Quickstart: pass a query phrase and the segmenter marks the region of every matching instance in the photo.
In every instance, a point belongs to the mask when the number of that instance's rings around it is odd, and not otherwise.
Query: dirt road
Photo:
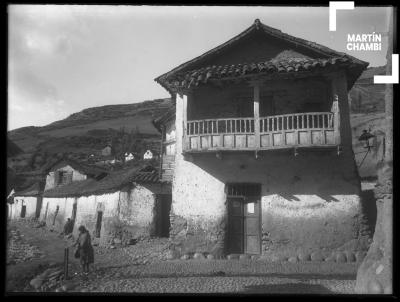
[[[132,246],[112,249],[95,247],[95,264],[89,276],[74,275],[81,270],[76,260],[70,257],[71,265],[70,274],[73,285],[69,287],[68,292],[160,293],[286,293],[353,294],[358,263],[305,262],[301,263],[279,262],[272,262],[257,260],[205,260],[179,260],[163,261],[154,256],[164,250],[169,240],[150,241]],[[32,278],[45,270],[50,263],[63,263],[63,252],[67,242],[45,229],[36,229],[24,223],[18,223],[13,226],[19,229],[25,241],[38,247],[45,254],[43,258],[33,259],[7,267],[7,287],[9,291],[34,291],[28,283]]]

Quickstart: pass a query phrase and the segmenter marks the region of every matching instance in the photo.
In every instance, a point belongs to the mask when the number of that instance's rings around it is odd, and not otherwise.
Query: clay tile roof
[[[42,194],[44,189],[45,183],[44,181],[39,181],[41,182],[36,182],[27,188],[23,190],[15,192],[14,196],[38,196]]]
[[[95,195],[110,193],[115,192],[132,183],[160,183],[158,171],[152,167],[147,166],[144,168],[133,168],[112,172],[101,180],[89,179],[73,182],[69,184],[53,188],[44,192],[43,196],[48,197],[73,197]]]
[[[77,161],[69,158],[61,158],[47,164],[42,170],[42,173],[47,174],[54,166],[63,161],[74,169],[86,175],[88,175],[96,177],[102,175],[108,174],[110,172],[108,171],[93,165],[90,165],[83,163]]]
[[[270,61],[254,63],[233,65],[228,67],[218,66],[212,66],[182,73],[178,73],[170,78],[171,83],[179,87],[189,88],[194,85],[197,86],[206,82],[211,79],[219,79],[244,76],[244,75],[259,74],[286,73],[290,73],[304,71],[311,71],[332,66],[344,66],[348,65],[349,61],[345,56],[340,58],[315,59],[305,58],[290,58],[282,60],[270,60]],[[202,81],[203,77],[207,80]]]
[[[161,115],[153,120],[152,122],[155,128],[160,132],[161,132],[161,125],[162,125],[169,121],[173,119],[175,119],[176,109],[175,110],[175,105],[173,105],[169,107],[166,112]]]
[[[224,77],[241,76],[250,73],[254,74],[258,72],[294,72],[302,70],[310,70],[319,66],[335,65],[342,60],[346,60],[349,81],[348,88],[350,89],[363,70],[368,66],[368,63],[360,60],[345,53],[339,52],[319,44],[289,35],[262,23],[257,18],[252,25],[243,32],[226,42],[191,60],[180,65],[168,72],[156,78],[155,81],[171,92],[175,92],[180,87],[190,87],[194,85],[198,85],[202,81],[206,82],[213,77]],[[261,32],[267,35],[287,42],[301,48],[310,50],[323,59],[328,59],[321,61],[317,60],[313,61],[297,62],[297,65],[293,59],[289,62],[276,62],[272,61],[256,63],[252,62],[228,66],[211,66],[197,70],[188,71],[193,67],[198,65],[205,61],[209,58],[232,46],[238,41],[248,36],[255,31]]]

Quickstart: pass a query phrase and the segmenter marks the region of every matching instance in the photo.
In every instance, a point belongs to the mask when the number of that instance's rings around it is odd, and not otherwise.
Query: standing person
[[[67,221],[64,226],[63,233],[66,236],[73,232],[72,231],[73,223],[69,217],[67,220]]]
[[[90,235],[88,231],[84,226],[80,226],[78,229],[79,231],[79,235],[77,240],[74,246],[78,246],[78,249],[80,261],[82,268],[83,273],[87,275],[89,272],[89,264],[94,263],[94,252],[93,248],[91,244],[91,239]]]

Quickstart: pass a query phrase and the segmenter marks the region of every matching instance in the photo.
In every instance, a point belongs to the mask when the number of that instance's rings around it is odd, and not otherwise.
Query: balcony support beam
[[[161,128],[161,138],[160,155],[160,160],[159,175],[159,179],[162,179],[162,170],[163,160],[164,146],[163,142],[165,141],[164,135],[165,137],[165,128],[164,124]]]
[[[340,145],[340,115],[339,98],[337,88],[337,83],[335,78],[333,78],[331,82],[332,102],[332,106],[331,110],[334,114],[333,118],[334,126],[334,134],[335,144]]]
[[[190,142],[188,141],[187,132],[187,115],[188,105],[188,101],[190,101],[191,95],[189,91],[186,95],[183,95],[183,104],[182,102],[183,109],[182,107],[183,113],[182,119],[183,123],[183,142],[184,142],[183,146],[183,150],[188,150]]]
[[[260,157],[259,150],[255,150],[255,159],[258,159]]]

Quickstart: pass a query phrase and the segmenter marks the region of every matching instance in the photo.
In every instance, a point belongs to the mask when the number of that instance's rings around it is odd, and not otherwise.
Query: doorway
[[[35,218],[38,219],[40,218],[40,214],[42,205],[42,197],[37,197],[37,202],[36,209]]]
[[[77,212],[77,203],[76,201],[73,205],[71,217],[72,222],[73,221],[75,221]]]
[[[170,212],[172,200],[172,195],[170,194],[159,194],[156,199],[155,210],[155,236],[160,237],[169,237],[170,221]]]
[[[236,254],[261,254],[261,184],[255,184],[237,183],[235,184],[228,184],[226,188],[227,190],[228,222],[228,252]]]
[[[25,218],[26,212],[26,205],[22,204],[20,217],[23,218]]]
[[[96,226],[95,233],[96,238],[100,238],[101,231],[102,219],[103,213],[102,211],[98,211],[97,214]]]
[[[56,220],[59,210],[59,205],[57,205],[54,216],[53,215],[53,220],[52,225],[55,225]]]

